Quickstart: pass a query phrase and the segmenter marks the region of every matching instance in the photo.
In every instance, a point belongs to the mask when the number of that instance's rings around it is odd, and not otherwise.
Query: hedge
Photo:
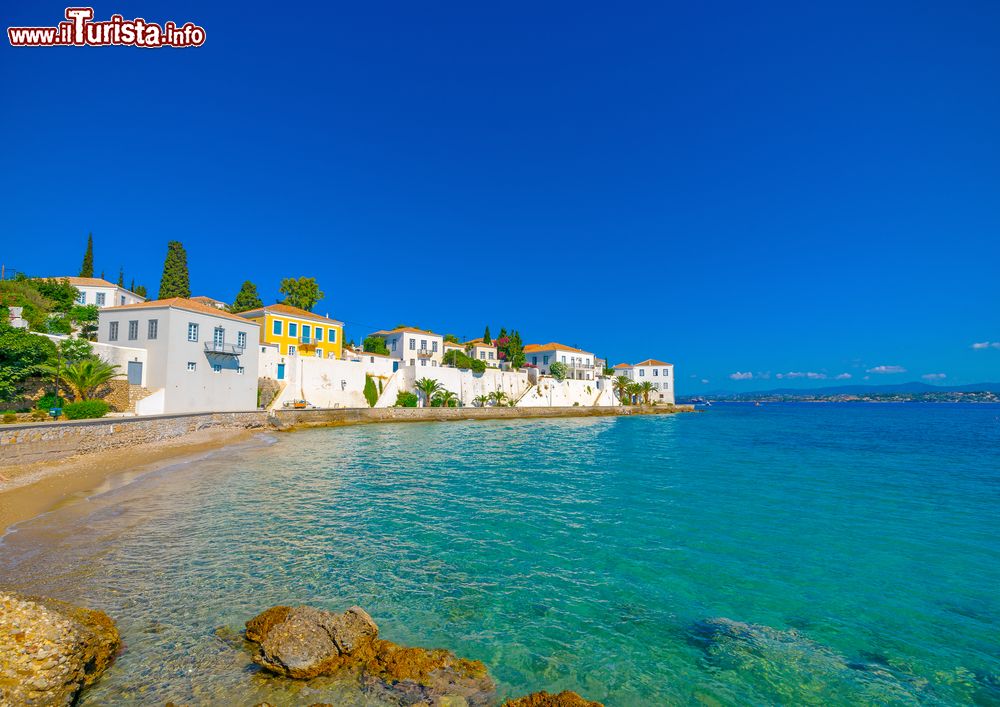
[[[110,409],[110,405],[102,400],[87,400],[68,404],[63,407],[63,414],[70,420],[102,418]]]

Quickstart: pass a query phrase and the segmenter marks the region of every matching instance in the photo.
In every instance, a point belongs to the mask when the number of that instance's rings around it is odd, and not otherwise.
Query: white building
[[[463,346],[468,355],[472,358],[484,361],[489,366],[497,366],[499,362],[497,346],[490,344],[486,344],[481,337],[464,343]]]
[[[550,373],[551,364],[557,361],[566,365],[567,369],[567,378],[578,380],[594,380],[597,374],[602,373],[595,368],[595,357],[593,353],[557,343],[533,344],[525,346],[523,350],[526,357],[526,362],[538,368],[541,373],[546,374]]]
[[[146,387],[152,394],[136,403],[136,413],[151,414],[216,411],[221,412],[255,410],[257,406],[257,384],[259,348],[259,326],[246,319],[188,299],[173,298],[106,308],[99,312],[98,343],[112,346],[146,349],[146,361],[128,361],[127,374],[130,383]]]
[[[65,279],[78,290],[79,294],[76,302],[81,305],[95,305],[100,308],[128,305],[144,302],[145,298],[105,280],[100,278],[75,277],[59,278]]]
[[[381,337],[386,343],[390,356],[401,361],[403,365],[423,367],[441,367],[444,350],[444,343],[443,336],[430,331],[407,327],[399,327],[391,330],[382,330],[373,332],[372,336]]]
[[[229,305],[222,301],[206,296],[192,296],[190,299],[196,302],[217,308],[215,309],[227,310]]]
[[[674,404],[675,400],[673,364],[652,359],[648,359],[639,363],[633,364],[620,363],[614,366],[615,376],[625,376],[638,383],[649,382],[653,384],[653,391],[650,395],[650,401]]]

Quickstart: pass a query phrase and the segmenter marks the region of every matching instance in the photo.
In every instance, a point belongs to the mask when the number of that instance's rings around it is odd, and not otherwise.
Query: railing
[[[220,343],[212,341],[205,341],[204,346],[206,353],[209,353],[225,355],[240,356],[244,353],[244,347],[231,344]]]
[[[428,349],[417,349],[417,356],[420,358],[431,358],[436,352],[432,351]]]
[[[316,346],[318,342],[317,338],[303,336],[299,338],[299,344],[302,346]]]

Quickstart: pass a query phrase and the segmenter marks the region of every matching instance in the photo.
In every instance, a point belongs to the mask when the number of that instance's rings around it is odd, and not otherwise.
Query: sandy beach
[[[79,455],[53,461],[16,466],[0,467],[0,534],[6,531],[10,526],[54,509],[64,504],[113,488],[139,476],[167,465],[195,457],[228,445],[248,440],[259,432],[242,429],[213,428],[192,432],[181,437],[104,452]]]

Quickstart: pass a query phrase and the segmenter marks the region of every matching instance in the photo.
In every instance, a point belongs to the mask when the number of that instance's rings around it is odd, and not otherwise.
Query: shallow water
[[[233,638],[247,619],[274,603],[308,603],[338,610],[360,603],[377,620],[384,637],[405,644],[442,647],[486,662],[504,694],[573,689],[611,705],[686,704],[998,704],[1000,692],[1000,405],[717,405],[701,415],[376,425],[315,430],[279,436],[274,444],[245,445],[143,477],[134,483],[23,524],[0,544],[1,585],[105,609],[124,633],[127,649],[99,684],[85,692],[82,704],[186,703],[367,704],[352,686],[324,680],[300,685],[258,674]],[[704,620],[719,617],[765,626],[719,633]]]

